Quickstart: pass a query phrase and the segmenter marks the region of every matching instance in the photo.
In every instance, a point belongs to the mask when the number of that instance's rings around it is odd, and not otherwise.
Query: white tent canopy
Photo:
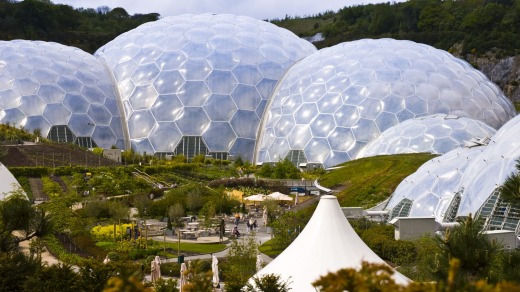
[[[8,169],[1,163],[0,164],[0,200],[4,200],[12,194],[11,192],[21,188],[20,184],[18,182]]]
[[[360,268],[363,261],[374,263],[386,263],[378,256],[360,239],[343,214],[336,197],[331,195],[324,195],[321,199],[311,219],[302,232],[291,245],[268,265],[254,276],[259,277],[269,274],[278,274],[285,281],[289,281],[292,291],[316,291],[311,283],[330,272],[335,272],[343,268]],[[394,278],[397,283],[406,284],[411,280],[395,271]]]

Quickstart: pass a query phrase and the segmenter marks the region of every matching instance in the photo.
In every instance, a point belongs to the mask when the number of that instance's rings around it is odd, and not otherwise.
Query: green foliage
[[[503,200],[508,203],[515,204],[520,204],[520,177],[518,173],[512,172],[506,179],[503,184],[499,187],[500,197]],[[520,170],[520,159],[516,159],[516,171]]]
[[[457,283],[467,283],[474,280],[488,277],[491,269],[499,258],[502,248],[499,243],[489,241],[482,230],[482,223],[470,216],[465,220],[460,222],[460,225],[447,231],[444,238],[438,238],[438,244],[441,250],[441,256],[440,260],[444,262],[444,266],[448,266],[449,259],[456,258],[460,261],[460,268],[461,272],[457,279]]]
[[[326,187],[331,188],[341,189],[337,196],[341,206],[370,207],[388,198],[403,179],[417,170],[426,161],[434,157],[434,155],[428,154],[401,154],[403,155],[379,156],[360,159],[344,163],[342,168],[331,171],[321,177],[320,184]]]
[[[178,286],[178,281],[179,280],[170,278],[171,279],[167,279],[159,278],[154,284],[154,288],[155,292],[177,292],[180,290],[176,287]]]
[[[57,239],[55,235],[51,234],[53,235],[48,235],[44,237],[44,241],[47,248],[50,253],[61,261],[68,264],[76,265],[82,262],[83,260],[79,255],[68,253],[63,246],[61,242]]]
[[[102,156],[103,156],[103,150],[105,149],[98,147],[96,147],[92,149],[92,151],[95,155]]]
[[[401,290],[398,284],[396,284],[392,277],[394,272],[390,267],[384,264],[371,264],[364,261],[361,265],[361,269],[350,268],[340,269],[339,271],[322,276],[311,284],[318,289],[317,290],[326,292],[347,291],[399,291]]]
[[[199,154],[192,158],[192,163],[199,163],[203,164],[205,160],[205,155],[203,154]]]
[[[212,272],[206,268],[203,261],[198,260],[194,260],[188,265],[188,269],[185,275],[190,279],[188,283],[182,287],[182,290],[188,292],[209,292],[213,291],[212,276]]]
[[[114,238],[114,225],[109,225],[103,226],[100,225],[93,227],[90,232],[90,233],[96,240],[100,241],[104,241],[113,240]],[[116,238],[120,238],[125,235],[127,227],[132,227],[132,224],[120,224],[122,225],[117,225],[115,231],[116,232],[115,236]]]
[[[40,177],[45,176],[50,174],[49,168],[45,167],[10,167],[9,169],[13,176],[17,177]]]
[[[283,249],[290,245],[303,229],[306,223],[310,219],[302,212],[286,212],[271,224],[269,224],[273,229],[274,237],[271,241],[274,249]]]
[[[63,190],[59,184],[48,177],[42,177],[41,182],[42,180],[43,188],[43,193],[50,197],[51,198],[55,198],[60,196],[63,194]]]
[[[75,287],[75,284],[78,280],[78,275],[74,271],[70,265],[64,264],[55,264],[57,265],[44,266],[40,267],[40,269],[25,282],[25,290],[36,291],[66,291],[75,292],[78,287]]]
[[[14,252],[10,253],[4,252],[0,252],[0,286],[3,291],[23,291],[23,286],[26,279],[32,276],[40,266],[40,262],[31,257],[28,256],[21,252]]]
[[[18,242],[29,240],[34,237],[43,236],[52,232],[53,226],[53,222],[52,217],[40,209],[35,207],[21,194],[21,190],[15,190],[8,198],[0,202],[0,252],[9,252],[18,250]],[[18,234],[15,237],[14,233],[16,230]]]
[[[394,227],[387,225],[376,225],[371,228],[366,230],[362,233],[361,237],[365,243],[369,246],[372,251],[384,258],[383,255],[384,255],[383,248],[387,243],[394,240]]]
[[[75,9],[71,6],[59,4],[54,5],[49,1],[37,1],[33,0],[18,2],[4,1],[0,2],[0,11],[4,11],[0,18],[0,25],[5,28],[0,34],[0,38],[7,40],[19,38],[23,39],[52,41],[76,46],[88,52],[92,53],[97,49],[120,34],[148,21],[153,21],[159,19],[159,13],[129,15],[123,8],[106,9],[107,13],[99,13],[95,10],[82,8]]]
[[[293,165],[291,161],[287,159],[284,159],[274,164],[272,167],[270,163],[264,163],[261,168],[257,171],[256,175],[260,177],[278,179],[297,179],[301,177],[300,172],[297,167]]]
[[[258,246],[256,242],[256,237],[253,235],[240,240],[233,240],[229,246],[228,255],[225,263],[222,264],[223,274],[226,285],[226,291],[235,292],[233,291],[239,292],[246,283],[248,279],[256,273],[256,258]]]
[[[279,275],[273,274],[267,274],[260,277],[253,277],[254,285],[248,282],[245,287],[245,292],[287,292],[291,290],[290,285],[290,280],[284,281]]]
[[[110,261],[118,261],[122,258],[121,257],[117,252],[109,252],[107,255],[108,259],[110,259]]]

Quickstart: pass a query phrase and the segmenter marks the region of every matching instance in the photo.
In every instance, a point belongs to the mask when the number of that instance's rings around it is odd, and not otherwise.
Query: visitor
[[[235,215],[235,219],[234,224],[236,226],[238,226],[240,220],[240,216],[237,212]]]
[[[248,222],[249,231],[251,231],[249,232],[253,231],[253,228],[254,222],[253,218],[250,218]]]
[[[255,219],[253,223],[253,228],[256,233],[257,230],[257,226],[258,228],[257,224],[257,220]]]
[[[223,240],[225,232],[225,224],[224,219],[221,219],[220,225],[219,228],[220,242],[223,242]]]
[[[234,226],[232,234],[236,237],[239,238],[240,236],[240,232],[238,230],[237,226]]]

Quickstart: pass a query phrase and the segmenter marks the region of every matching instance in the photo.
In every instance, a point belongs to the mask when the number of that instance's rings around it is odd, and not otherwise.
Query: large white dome
[[[462,192],[462,198],[459,209],[459,215],[466,216],[469,214],[474,214],[482,207],[484,203],[493,193],[497,188],[503,184],[508,176],[512,173],[517,172],[516,167],[517,161],[520,157],[520,116],[517,116],[498,130],[491,140],[483,153],[476,157],[472,163],[466,169],[459,191]]]
[[[471,119],[441,114],[422,117],[407,120],[385,131],[378,137],[372,141],[358,154],[357,159],[365,157],[380,155],[387,155],[409,153],[419,153],[424,152],[436,154],[443,154],[474,140],[485,140],[490,138],[494,135],[496,131],[482,122]]]
[[[110,75],[102,64],[93,56],[79,49],[54,43],[37,41],[13,40],[15,41],[0,41],[0,122],[15,124],[31,131],[39,129],[43,137],[51,137],[55,140],[78,143],[83,146],[95,146],[91,143],[90,138],[100,147],[109,148],[113,145],[124,148],[124,135],[122,129],[121,117],[115,89]]]
[[[125,110],[130,139],[134,149],[140,152],[192,155],[207,152],[214,154],[233,154],[251,161],[259,125],[268,99],[278,81],[289,67],[302,58],[317,51],[313,45],[288,31],[266,22],[247,17],[224,15],[203,14],[169,17],[142,25],[135,29],[121,35],[97,51],[96,55],[105,62],[112,71],[121,95]]]
[[[256,162],[274,162],[287,157],[302,159],[307,162],[320,163],[328,167],[356,158],[360,150],[386,130],[408,119],[440,113],[475,119],[497,129],[515,115],[514,107],[501,91],[480,72],[447,52],[414,42],[389,39],[365,39],[340,44],[320,51],[304,59],[291,68],[281,82],[265,115],[265,125],[257,143]]]

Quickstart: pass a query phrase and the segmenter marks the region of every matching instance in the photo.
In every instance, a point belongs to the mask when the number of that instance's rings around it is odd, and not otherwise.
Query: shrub
[[[167,276],[170,277],[180,277],[180,264],[179,264],[176,262],[170,262],[166,263],[162,263],[161,266],[161,275]]]
[[[111,261],[119,261],[120,259],[120,255],[116,252],[109,252],[107,255],[107,256],[110,260]]]

